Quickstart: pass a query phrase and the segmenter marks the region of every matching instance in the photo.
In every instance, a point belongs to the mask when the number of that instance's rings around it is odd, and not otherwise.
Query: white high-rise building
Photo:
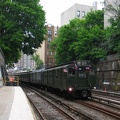
[[[75,18],[80,18],[80,19],[84,18],[86,14],[92,10],[97,10],[97,2],[95,2],[94,1],[93,6],[84,5],[80,4],[75,3],[77,4],[75,4],[71,7],[61,14],[61,26],[66,25],[64,24],[69,24],[69,21]]]
[[[26,68],[27,69],[34,69],[35,67],[35,62],[36,61],[32,60],[32,56],[30,54],[29,56],[25,54],[22,54],[21,59],[17,62],[19,63],[15,64],[16,67],[22,69]]]

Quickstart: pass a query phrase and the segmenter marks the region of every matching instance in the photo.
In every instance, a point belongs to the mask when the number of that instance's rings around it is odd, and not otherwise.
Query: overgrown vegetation
[[[120,55],[120,0],[115,0],[112,4],[108,1],[110,0],[106,0],[105,5],[105,14],[106,14],[110,17],[108,21],[110,23],[109,27],[106,28],[107,32],[107,37],[106,37],[108,42],[109,48],[109,54],[119,53]]]
[[[104,36],[105,35],[103,19],[104,13],[104,11],[98,10],[96,11],[92,11],[86,15],[88,16],[84,17],[86,18],[81,20],[76,18],[70,21],[70,23],[61,27],[59,30],[58,36],[51,45],[51,48],[57,48],[55,49],[56,53],[56,60],[58,64],[62,62],[63,63],[70,61],[81,59],[91,60],[92,62],[96,62],[101,58],[103,58],[106,54],[105,45],[102,43],[105,41]]]
[[[36,65],[35,68],[36,66],[36,69],[42,68],[43,66],[43,61],[41,60],[39,55],[35,53],[36,54],[32,55],[32,59],[35,61]]]
[[[5,60],[8,65],[10,65],[16,62],[17,62],[20,57],[21,53],[21,51],[25,54],[29,55],[33,54],[35,49],[39,47],[44,39],[44,35],[46,34],[45,19],[45,13],[42,8],[42,6],[38,3],[41,1],[37,0],[0,0],[0,47],[3,51],[5,55]]]
[[[97,63],[100,59],[103,59],[108,55],[119,53],[120,53],[120,0],[116,0],[113,4],[110,4],[109,1],[106,1],[105,5],[105,9],[103,10],[92,11],[87,14],[85,18],[86,19],[80,19],[82,20],[76,18],[72,20],[71,20],[69,24],[63,26],[59,29],[58,36],[51,44],[51,48],[55,51],[56,51],[56,56],[55,56],[57,64],[80,59],[84,59],[92,61],[93,63]],[[109,27],[104,28],[104,10],[109,12],[114,15],[111,15],[109,20],[108,21],[110,25],[109,26]]]

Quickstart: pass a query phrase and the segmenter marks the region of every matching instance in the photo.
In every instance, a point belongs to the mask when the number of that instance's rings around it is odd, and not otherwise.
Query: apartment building
[[[55,52],[53,52],[50,48],[50,43],[55,39],[53,38],[57,37],[58,30],[59,28],[54,26],[50,24],[48,24],[47,26],[46,24],[47,33],[46,37],[45,35],[46,40],[44,40],[40,48],[38,49],[37,49],[36,53],[38,54],[40,58],[43,62],[45,66],[54,66],[55,64],[55,59],[54,55],[55,57]]]
[[[86,14],[92,10],[97,10],[97,2],[95,2],[94,1],[93,6],[84,5],[75,3],[74,5],[65,11],[61,14],[61,26],[66,25],[64,24],[69,24],[69,21],[75,18],[80,18],[80,19],[84,18]]]
[[[15,64],[15,67],[17,67],[17,69],[34,69],[35,67],[35,62],[36,61],[32,60],[32,56],[30,55],[23,54],[22,53],[21,58],[18,62],[18,63]]]

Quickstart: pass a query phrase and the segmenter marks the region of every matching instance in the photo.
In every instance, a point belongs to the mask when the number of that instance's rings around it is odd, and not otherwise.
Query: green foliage
[[[84,29],[85,27],[84,28],[79,30],[79,41],[74,42],[73,45],[74,47],[75,45],[75,50],[77,55],[79,56],[78,59],[86,59],[91,61],[95,63],[96,61],[97,63],[100,58],[104,58],[104,57],[106,54],[106,52],[104,44],[104,30],[102,29],[97,25],[93,26],[92,28],[88,29]]]
[[[112,4],[107,0],[106,0],[105,5],[105,11],[110,13],[110,15],[111,15],[109,20],[108,21],[110,24],[109,28],[105,28],[109,31],[106,32],[109,32],[107,35],[109,43],[109,47],[110,45],[108,55],[111,54],[119,53],[120,55],[120,0],[117,0],[112,3]]]
[[[104,23],[103,25],[104,21],[103,17],[104,15],[104,11],[98,10],[96,11],[92,11],[87,14],[85,18],[86,26],[87,28],[88,26],[88,30],[89,29],[97,25],[98,26],[100,27],[98,28],[104,29]]]
[[[39,0],[1,0],[0,3],[0,46],[2,49],[5,55],[5,57],[6,63],[10,65],[11,64],[19,59],[21,50],[24,54],[25,54],[29,55],[34,53],[34,49],[38,48],[44,39],[44,34],[46,33],[45,20],[45,13],[42,9],[42,6],[39,5]]]
[[[59,30],[58,35],[58,36],[55,40],[51,45],[53,48],[53,45],[56,51],[56,59],[57,63],[63,63],[71,61],[80,59],[84,59],[89,60],[95,63],[96,61],[97,63],[100,58],[104,58],[106,54],[106,43],[105,45],[106,40],[104,39],[105,37],[104,25],[103,21],[104,21],[103,15],[104,17],[104,12],[100,10],[96,10],[98,11],[92,11],[86,15],[88,16],[84,17],[86,18],[81,20],[76,18],[70,21],[71,22],[67,25],[62,26]]]
[[[43,63],[39,56],[40,55],[35,54],[33,56],[32,54],[32,59],[35,61],[36,65],[36,69],[38,69],[42,64],[43,66]]]
[[[69,61],[74,60],[75,57],[74,50],[69,47],[73,44],[73,42],[77,40],[78,36],[77,32],[79,28],[79,24],[78,23],[79,19],[73,19],[75,20],[71,21],[69,25],[66,25],[60,28],[58,33],[58,37],[55,39],[54,46],[56,45],[56,57],[55,55],[56,59],[56,62],[59,63],[64,63]]]

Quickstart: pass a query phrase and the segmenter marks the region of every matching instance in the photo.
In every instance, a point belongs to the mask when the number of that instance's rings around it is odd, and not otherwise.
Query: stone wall
[[[113,91],[120,91],[120,57],[117,55],[112,55],[107,57],[106,61],[100,62],[97,64],[97,77],[98,89],[108,90]]]

